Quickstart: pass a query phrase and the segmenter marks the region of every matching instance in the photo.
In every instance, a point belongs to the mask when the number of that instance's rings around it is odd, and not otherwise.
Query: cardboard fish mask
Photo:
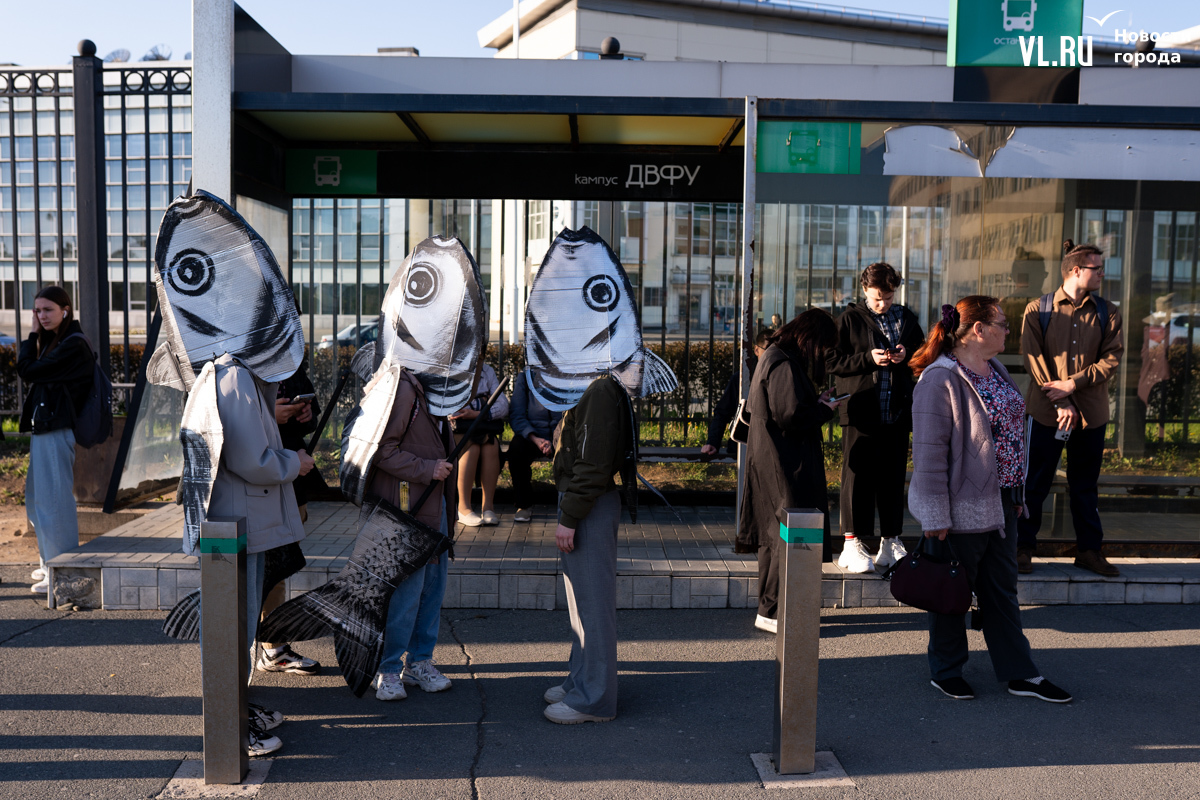
[[[384,362],[404,366],[416,376],[424,388],[430,414],[444,416],[461,409],[471,398],[487,342],[486,304],[478,265],[459,239],[436,236],[419,243],[393,276],[383,300],[376,351],[376,366]]]
[[[261,380],[272,383],[294,374],[303,357],[304,346],[301,322],[289,284],[265,241],[224,201],[206,192],[197,190],[192,196],[177,198],[167,209],[161,225],[155,253],[155,284],[163,317],[161,341],[147,368],[147,379],[154,383],[188,391],[204,364],[230,352]]]
[[[526,307],[525,339],[530,388],[546,408],[562,412],[575,406],[590,383],[603,374],[613,374],[633,398],[675,390],[679,383],[669,366],[644,346],[632,287],[619,260],[604,240],[586,226],[576,231],[564,229],[552,243],[535,278]]]

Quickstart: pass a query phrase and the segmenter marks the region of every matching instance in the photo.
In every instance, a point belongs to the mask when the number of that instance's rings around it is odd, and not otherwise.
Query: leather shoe
[[[1075,566],[1088,570],[1105,577],[1116,577],[1120,574],[1118,569],[1104,558],[1100,551],[1081,551],[1074,561]]]
[[[1018,550],[1017,555],[1018,574],[1030,574],[1033,570],[1032,562],[1033,552],[1032,550],[1022,548]]]

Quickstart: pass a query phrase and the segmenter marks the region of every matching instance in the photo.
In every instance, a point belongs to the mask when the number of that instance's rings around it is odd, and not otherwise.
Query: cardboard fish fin
[[[169,387],[181,391],[187,391],[187,384],[180,370],[179,361],[175,356],[170,342],[166,341],[160,344],[153,353],[147,365],[146,374],[147,381],[153,385]]]
[[[350,367],[351,372],[365,382],[370,382],[377,368],[376,357],[376,342],[368,342],[359,348],[351,360]]]
[[[658,356],[646,348],[644,352],[643,379],[639,396],[644,397],[656,394],[674,392],[679,386],[678,380],[672,369]]]
[[[183,446],[184,460],[179,492],[184,511],[183,553],[190,555],[196,554],[200,533],[200,526],[206,515],[224,444],[223,426],[218,413],[216,365],[209,361],[197,377],[186,403],[180,425],[180,438]]]

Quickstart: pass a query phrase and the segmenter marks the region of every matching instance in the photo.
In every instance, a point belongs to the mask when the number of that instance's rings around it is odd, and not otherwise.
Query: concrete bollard
[[[246,519],[213,517],[202,523],[200,536],[202,677],[203,716],[203,780],[205,784],[240,784],[249,769],[246,687],[249,663],[246,623]]]
[[[778,609],[776,704],[774,726],[774,763],[779,775],[811,773],[816,769],[816,726],[823,539],[825,514],[817,509],[783,509],[779,535],[784,542],[779,570],[780,591]]]

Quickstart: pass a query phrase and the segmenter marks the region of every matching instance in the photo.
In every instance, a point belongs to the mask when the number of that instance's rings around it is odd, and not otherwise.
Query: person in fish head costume
[[[370,467],[369,491],[400,508],[402,484],[407,483],[410,503],[420,497],[431,483],[438,482],[425,505],[414,514],[418,520],[448,536],[458,508],[455,465],[447,460],[454,446],[451,426],[446,417],[470,402],[486,343],[485,300],[477,264],[459,239],[437,236],[419,243],[392,279],[383,301],[377,355],[381,368],[400,364],[394,400]],[[376,682],[376,696],[380,701],[405,699],[405,686],[418,686],[427,693],[448,690],[452,683],[434,666],[433,651],[436,646],[446,582],[448,558],[443,554],[434,557],[398,585],[388,605],[382,657]]]
[[[248,641],[254,642],[260,611],[265,551],[303,539],[304,533],[291,483],[313,468],[313,459],[304,451],[285,450],[274,415],[277,382],[295,373],[303,357],[303,333],[291,290],[268,246],[228,204],[205,191],[176,199],[164,214],[155,252],[155,283],[162,316],[161,341],[146,369],[148,381],[188,392],[180,433],[185,453],[179,496],[185,515],[183,551],[198,554],[201,522],[207,517],[244,517],[246,521]],[[279,738],[267,732],[284,721],[281,714],[251,704],[249,755],[264,755],[282,747]]]
[[[564,230],[553,242],[533,283],[526,309],[527,382],[530,392],[550,411],[566,411],[559,426],[553,465],[554,479],[560,495],[556,542],[562,557],[572,634],[569,674],[562,683],[545,691],[545,718],[560,724],[610,721],[617,714],[616,587],[616,556],[621,500],[613,477],[620,472],[627,497],[636,498],[637,429],[631,398],[678,388],[671,369],[644,346],[631,285],[616,255],[600,237],[586,227],[578,231]]]

